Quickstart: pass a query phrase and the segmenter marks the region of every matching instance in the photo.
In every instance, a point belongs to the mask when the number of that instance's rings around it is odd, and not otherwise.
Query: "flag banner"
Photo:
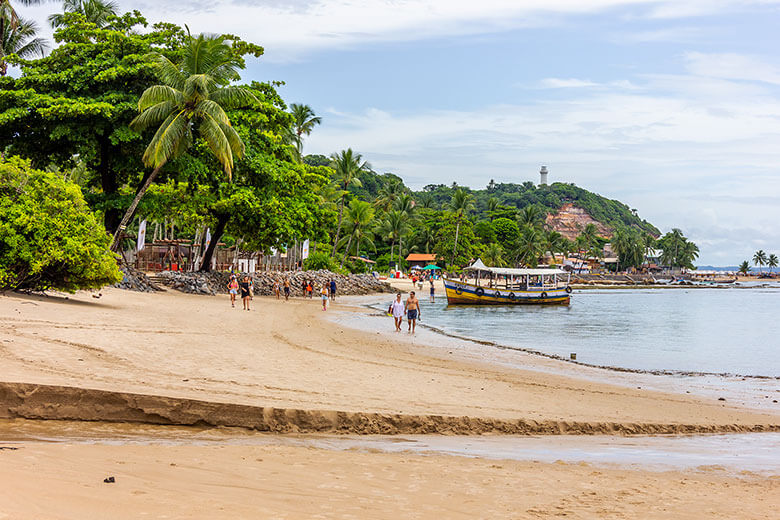
[[[306,239],[303,243],[302,247],[302,251],[301,258],[306,260],[309,256],[309,248],[310,244],[309,239]]]
[[[147,222],[145,218],[139,225],[137,240],[137,251],[140,251],[144,249],[145,245],[146,232]]]
[[[205,246],[203,246],[207,249],[209,247],[211,239],[210,228],[207,228],[205,238]]]

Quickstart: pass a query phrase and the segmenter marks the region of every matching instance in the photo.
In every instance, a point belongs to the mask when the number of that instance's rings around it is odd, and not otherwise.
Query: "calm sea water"
[[[423,323],[464,338],[487,340],[510,347],[530,349],[566,357],[576,351],[578,361],[590,364],[646,370],[663,370],[720,373],[780,377],[780,287],[770,288],[604,290],[574,291],[571,306],[483,306],[448,306],[439,287],[436,292],[442,297],[434,305],[423,300]]]

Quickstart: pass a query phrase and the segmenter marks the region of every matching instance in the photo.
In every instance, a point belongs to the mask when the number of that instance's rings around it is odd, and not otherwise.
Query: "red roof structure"
[[[413,254],[409,254],[406,258],[406,262],[436,262],[436,254],[419,254],[415,253]]]

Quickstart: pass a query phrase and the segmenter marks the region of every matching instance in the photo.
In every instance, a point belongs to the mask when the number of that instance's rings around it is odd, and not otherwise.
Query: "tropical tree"
[[[433,197],[430,193],[423,193],[418,196],[418,201],[420,206],[424,208],[433,208],[435,201]]]
[[[500,244],[492,243],[483,251],[481,257],[483,261],[487,266],[496,267],[504,267],[506,263],[503,257],[504,251]]]
[[[496,211],[499,205],[499,201],[498,198],[494,197],[490,197],[487,202],[487,208],[489,212],[493,212]]]
[[[381,186],[374,203],[377,207],[385,211],[389,211],[396,203],[396,202],[405,192],[403,184],[400,180],[392,179]]]
[[[392,263],[396,244],[399,244],[399,259],[400,261],[401,238],[408,230],[407,223],[407,217],[400,210],[394,210],[387,213],[378,228],[378,233],[384,238],[391,240],[390,257],[390,262]]]
[[[14,54],[20,58],[25,59],[38,55],[42,56],[48,47],[45,39],[35,37],[39,28],[33,21],[12,17],[11,8],[6,4],[0,4],[0,76],[6,76],[8,64],[3,57]]]
[[[246,106],[259,100],[246,88],[227,85],[232,81],[240,79],[238,70],[244,67],[243,61],[226,42],[226,37],[202,34],[196,37],[188,36],[179,63],[174,63],[167,57],[158,53],[154,57],[162,84],[152,86],[145,90],[138,102],[140,114],[129,124],[134,130],[141,131],[151,127],[158,127],[143,155],[144,164],[153,169],[140,188],[130,206],[126,211],[114,235],[112,250],[118,249],[122,232],[141,199],[166,163],[189,149],[193,142],[195,129],[230,179],[235,160],[244,154],[244,144],[232,125],[224,109]]]
[[[456,231],[454,245],[452,253],[452,263],[454,264],[458,243],[460,227],[462,221],[464,217],[470,210],[474,208],[473,200],[473,196],[461,188],[458,188],[453,194],[450,204],[450,208],[456,216]]]
[[[84,16],[85,20],[89,23],[95,24],[98,27],[103,27],[108,23],[109,17],[118,15],[119,7],[115,2],[99,0],[63,0],[63,9],[64,13],[53,14],[48,17],[48,21],[53,28],[62,27],[65,23],[66,14],[71,13],[78,13]]]
[[[321,124],[322,118],[317,116],[309,105],[292,103],[290,106],[290,111],[293,117],[294,123],[293,122],[294,140],[299,159],[302,155],[303,137],[311,134],[315,126]]]
[[[534,205],[530,205],[523,208],[518,217],[519,222],[521,226],[536,226],[540,223],[541,217],[541,213],[538,207]]]
[[[516,261],[521,264],[533,268],[538,265],[538,260],[544,251],[545,245],[545,241],[543,233],[539,228],[529,225],[525,225],[516,245]]]
[[[740,264],[738,272],[744,274],[742,275],[747,275],[750,270],[750,266],[748,260],[744,261]]]
[[[563,244],[564,237],[558,232],[554,230],[548,230],[544,235],[544,239],[546,251],[550,253],[552,259],[552,263],[555,264],[555,254],[561,251]]]
[[[762,250],[757,250],[753,257],[753,264],[759,267],[759,272],[761,272],[761,267],[766,264],[767,260],[766,253]]]
[[[358,177],[360,172],[368,169],[368,163],[362,160],[362,156],[349,148],[331,156],[332,162],[332,166],[335,172],[336,181],[340,189],[342,190],[339,205],[338,221],[336,233],[333,243],[333,253],[335,256],[336,247],[339,242],[342,225],[345,201],[349,186],[360,187],[361,183]]]
[[[767,261],[767,265],[770,269],[775,268],[778,266],[778,257],[774,254],[770,254],[768,257]]]
[[[435,245],[436,239],[433,229],[427,225],[422,225],[415,229],[411,241],[418,250],[423,252],[429,254]]]
[[[344,237],[346,244],[340,265],[342,269],[353,242],[356,246],[356,252],[355,256],[359,256],[361,245],[366,245],[375,249],[373,242],[373,235],[370,230],[374,217],[374,209],[370,203],[354,199],[350,202],[346,216],[345,223],[345,229],[348,235]]]

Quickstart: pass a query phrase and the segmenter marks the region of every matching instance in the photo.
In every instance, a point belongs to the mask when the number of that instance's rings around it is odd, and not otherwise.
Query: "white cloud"
[[[600,13],[618,9],[633,9],[638,17],[686,17],[696,15],[710,15],[718,11],[744,9],[752,5],[779,4],[780,0],[548,0],[484,0],[480,2],[465,0],[306,0],[291,1],[271,0],[257,2],[238,0],[197,1],[186,3],[169,1],[120,0],[122,10],[140,9],[150,21],[164,20],[189,25],[194,32],[227,32],[264,45],[267,50],[265,59],[272,61],[286,61],[325,49],[353,47],[364,43],[395,41],[412,41],[443,37],[484,34],[532,26],[546,26],[557,22],[562,16]],[[38,6],[20,7],[20,11],[44,24],[46,16],[60,7],[55,4],[46,3]]]
[[[566,79],[558,78],[545,78],[540,82],[542,87],[549,88],[583,88],[599,86],[599,84],[588,80],[584,80],[573,78]]]
[[[685,55],[688,70],[694,75],[733,80],[753,81],[780,85],[780,67],[768,63],[758,58],[734,53],[722,53],[708,54],[697,52],[690,52]]]

